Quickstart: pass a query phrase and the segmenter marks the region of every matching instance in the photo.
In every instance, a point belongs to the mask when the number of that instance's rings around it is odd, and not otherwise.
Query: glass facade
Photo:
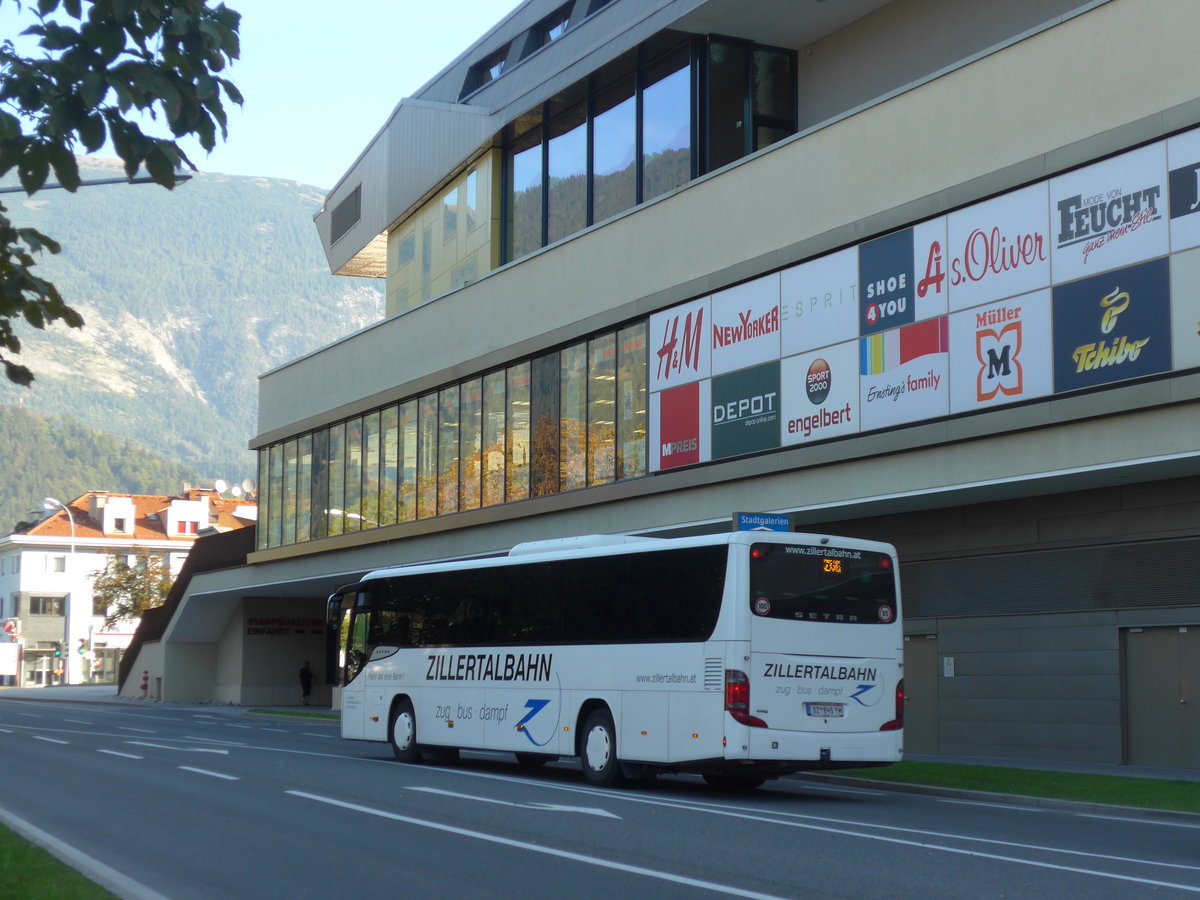
[[[259,450],[261,497],[258,549],[286,546],[340,534],[472,510],[606,484],[647,474],[647,386],[646,321],[640,321],[618,330],[601,333],[559,349],[277,443]]]

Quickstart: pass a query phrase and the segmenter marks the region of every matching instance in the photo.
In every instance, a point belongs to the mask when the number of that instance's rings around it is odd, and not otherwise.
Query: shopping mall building
[[[755,0],[527,0],[390,114],[328,197],[315,223],[334,274],[378,277],[387,288],[384,320],[262,376],[259,407],[260,527],[244,565],[197,573],[158,639],[145,642],[136,669],[151,671],[165,698],[255,703],[290,696],[303,657],[320,655],[327,593],[377,566],[498,553],[521,541],[590,533],[672,535],[727,530],[736,511],[786,513],[792,528],[893,541],[903,562],[909,752],[1200,767],[1200,53],[1200,5],[1186,0]]]

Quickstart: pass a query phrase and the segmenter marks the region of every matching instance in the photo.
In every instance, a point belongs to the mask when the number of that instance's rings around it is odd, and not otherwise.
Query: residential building
[[[735,510],[787,514],[792,528],[892,540],[904,560],[909,752],[1200,767],[1200,705],[1182,702],[1200,679],[1200,214],[1200,58],[1192,50],[1200,6],[1178,0],[837,0],[526,0],[396,108],[329,195],[315,222],[332,272],[384,279],[388,311],[383,321],[263,375],[259,391],[260,520],[255,551],[241,570],[199,575],[152,653],[165,697],[239,701],[286,679],[302,644],[254,634],[249,621],[268,615],[320,621],[325,594],[377,566],[497,553],[521,541],[597,532],[673,535],[729,528]]]
[[[166,562],[172,575],[178,574],[198,534],[243,528],[254,523],[257,507],[253,500],[223,497],[216,490],[187,487],[178,497],[90,491],[65,504],[49,500],[36,521],[0,540],[0,619],[11,621],[9,642],[19,643],[18,669],[1,674],[24,686],[114,682],[121,657],[139,622],[122,620],[110,627],[104,625],[109,609],[93,595],[94,579],[114,557],[136,566],[139,548]]]

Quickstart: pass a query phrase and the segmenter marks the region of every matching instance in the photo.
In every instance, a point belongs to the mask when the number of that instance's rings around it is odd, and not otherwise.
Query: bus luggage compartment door
[[[894,716],[894,694],[900,674],[895,660],[870,658],[831,657],[770,653],[752,653],[750,680],[750,705],[752,714],[762,719],[769,728],[793,731],[842,732],[863,732],[876,731]]]

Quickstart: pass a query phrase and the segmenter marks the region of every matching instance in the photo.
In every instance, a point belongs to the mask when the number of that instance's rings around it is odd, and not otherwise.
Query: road
[[[504,754],[468,754],[455,766],[403,765],[393,761],[388,745],[341,741],[334,723],[253,717],[239,710],[4,699],[0,693],[1,809],[10,821],[38,829],[123,896],[143,898],[321,898],[386,894],[410,897],[548,897],[949,898],[982,897],[1128,898],[1200,895],[1200,825],[968,801],[785,779],[748,794],[716,793],[692,776],[665,777],[633,789],[599,790],[585,786],[572,760],[527,773]]]

